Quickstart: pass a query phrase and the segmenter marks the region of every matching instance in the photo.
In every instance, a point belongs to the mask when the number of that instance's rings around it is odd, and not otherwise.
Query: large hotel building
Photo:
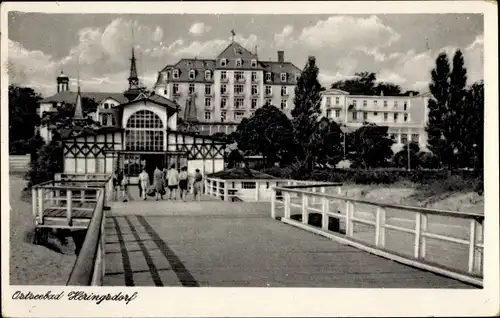
[[[179,115],[184,121],[194,122],[198,132],[210,135],[219,132],[230,133],[236,130],[238,124],[242,118],[250,117],[254,111],[267,103],[280,107],[285,113],[289,113],[293,107],[294,89],[301,71],[297,66],[285,61],[284,51],[278,51],[277,61],[259,61],[257,54],[249,51],[238,43],[233,41],[216,59],[182,59],[174,65],[168,65],[160,71],[154,89],[155,93],[171,99],[180,105],[181,109]]]

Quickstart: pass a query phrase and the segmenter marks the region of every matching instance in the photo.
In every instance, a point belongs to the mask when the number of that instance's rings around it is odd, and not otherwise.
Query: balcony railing
[[[237,83],[245,83],[245,78],[244,77],[242,78],[236,78],[233,80]]]
[[[227,77],[223,78],[221,76],[220,82],[225,83],[227,83],[229,81]]]

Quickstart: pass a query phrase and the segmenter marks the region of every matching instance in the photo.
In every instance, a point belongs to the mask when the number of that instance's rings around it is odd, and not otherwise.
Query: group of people
[[[159,167],[156,167],[153,174],[153,178],[152,187],[150,184],[150,180],[149,175],[144,168],[139,175],[138,182],[140,196],[145,200],[147,199],[147,193],[155,192],[156,200],[163,199],[163,195],[166,195],[168,190],[168,199],[177,199],[177,192],[179,193],[180,199],[186,201],[188,191],[190,182],[186,165],[179,170],[175,168],[175,164],[168,169],[160,170]],[[203,177],[199,169],[196,168],[192,183],[194,199],[199,201],[202,191],[202,183]]]

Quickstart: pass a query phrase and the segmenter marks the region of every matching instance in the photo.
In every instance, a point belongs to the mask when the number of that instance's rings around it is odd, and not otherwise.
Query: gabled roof
[[[182,59],[174,65],[169,65],[164,68],[162,72],[175,69],[179,71],[179,78],[174,80],[171,73],[169,81],[190,82],[200,82],[213,83],[213,71],[215,68],[215,60],[211,59]],[[195,79],[193,80],[189,78],[189,71],[194,69],[195,73]],[[211,71],[211,75],[210,80],[205,80],[205,71]],[[159,76],[158,81],[164,80],[163,78]]]
[[[89,98],[95,100],[95,102],[99,103],[103,100],[110,98],[115,100],[120,103],[124,103],[128,101],[126,97],[122,93],[100,92],[81,92],[82,98]],[[59,103],[63,102],[65,103],[72,104],[76,103],[77,92],[67,91],[63,91],[65,92],[60,92],[56,94],[43,99],[40,103],[50,103],[55,102]]]
[[[218,55],[217,59],[227,58],[225,59],[235,59],[239,58],[246,59],[258,59],[256,55],[251,52],[238,43],[233,41]]]
[[[301,74],[301,70],[292,63],[290,62],[283,62],[270,61],[266,62],[259,62],[264,68],[266,72],[272,72],[272,81],[270,82],[265,81],[265,84],[272,84],[276,85],[287,84],[298,84],[295,76],[297,73]],[[282,83],[281,79],[281,73],[287,73],[287,81]]]
[[[179,105],[173,101],[169,99],[159,95],[155,94],[149,96],[145,96],[141,98],[133,100],[132,101],[115,106],[115,108],[128,106],[129,105],[134,104],[141,101],[149,101],[161,106],[165,107],[175,112],[178,111]]]
[[[345,95],[349,95],[349,92],[338,89],[327,89],[327,90],[320,92],[323,94],[334,94]]]

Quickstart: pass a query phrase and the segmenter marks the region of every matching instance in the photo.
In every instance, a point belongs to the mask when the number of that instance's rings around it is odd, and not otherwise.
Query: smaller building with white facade
[[[322,112],[322,116],[332,119],[341,125],[351,131],[361,127],[366,122],[388,127],[388,133],[396,142],[393,147],[393,151],[398,152],[408,141],[417,142],[422,150],[427,150],[427,136],[425,129],[427,118],[427,106],[429,98],[427,95],[417,96],[404,96],[350,95],[348,92],[337,89],[330,89],[322,92],[321,108]]]

